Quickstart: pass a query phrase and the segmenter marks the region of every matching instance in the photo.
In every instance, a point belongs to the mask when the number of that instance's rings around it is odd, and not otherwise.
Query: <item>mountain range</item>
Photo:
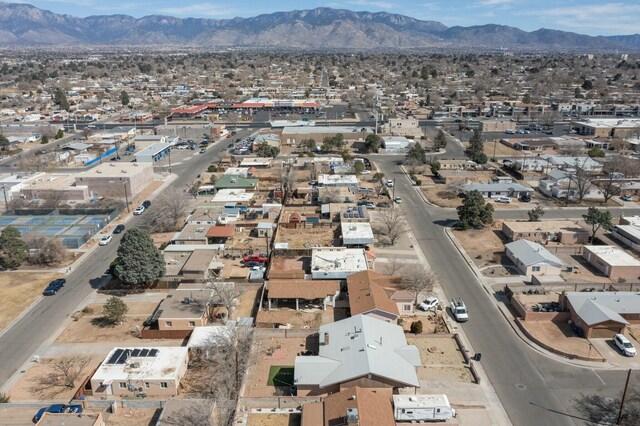
[[[447,48],[463,49],[562,50],[640,51],[640,35],[590,36],[569,32],[546,29],[528,32],[509,26],[491,24],[467,27],[448,27],[439,22],[420,20],[403,15],[380,12],[375,13],[326,8],[265,14],[249,18],[218,19],[182,18],[154,15],[137,18],[125,15],[105,15],[80,18],[64,14],[57,14],[28,4],[0,2],[0,47],[33,46],[52,46],[133,45],[149,47],[179,45],[204,48],[241,47],[251,48],[348,49]]]

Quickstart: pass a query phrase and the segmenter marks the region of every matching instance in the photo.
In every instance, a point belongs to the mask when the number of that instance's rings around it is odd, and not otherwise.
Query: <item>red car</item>
[[[267,263],[268,259],[266,255],[264,254],[256,253],[252,253],[254,254],[246,255],[242,258],[244,262],[250,262]]]

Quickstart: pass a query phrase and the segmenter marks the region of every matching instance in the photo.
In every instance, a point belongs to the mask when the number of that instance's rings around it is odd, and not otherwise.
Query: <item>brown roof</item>
[[[415,295],[412,293],[408,291],[404,290],[398,290],[400,291],[396,291],[391,294],[390,298],[395,301],[400,300],[407,300],[411,301],[415,300]]]
[[[347,283],[349,295],[349,302],[351,314],[355,315],[377,309],[397,315],[400,315],[396,303],[390,299],[382,286],[377,283],[391,282],[392,277],[387,277],[375,271],[367,270],[347,276]]]
[[[348,408],[358,408],[359,425],[395,426],[392,403],[392,389],[369,388],[353,387],[327,396],[324,402],[324,426],[339,424],[337,422],[346,417]]]
[[[301,269],[295,270],[273,270],[273,269],[269,271],[268,276],[271,279],[304,279],[305,271]]]
[[[211,227],[210,227],[207,233],[207,237],[218,238],[224,238],[224,237],[228,238],[233,236],[235,232],[235,225],[216,225]]]
[[[307,403],[302,406],[301,426],[324,426],[323,415],[323,407],[324,407],[322,402],[314,402],[312,403]]]
[[[309,300],[312,299],[322,299],[329,295],[334,294],[340,289],[340,280],[317,280],[313,281],[307,280],[270,280],[268,283],[268,299],[285,298],[296,298]]]

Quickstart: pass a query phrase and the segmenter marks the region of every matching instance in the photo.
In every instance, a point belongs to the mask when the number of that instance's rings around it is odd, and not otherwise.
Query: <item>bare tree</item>
[[[402,281],[403,288],[415,294],[415,303],[417,303],[419,295],[424,291],[431,291],[434,285],[437,281],[435,274],[425,266],[420,264],[414,264],[411,266],[404,270],[403,277],[403,283]]]
[[[397,274],[402,272],[407,265],[407,264],[402,262],[403,259],[397,258],[398,257],[394,257],[385,265],[387,265],[385,269],[385,275],[391,276],[395,276]]]
[[[292,196],[295,186],[296,181],[295,177],[295,173],[294,168],[290,167],[286,170],[284,166],[279,169],[280,179],[281,185],[281,189],[283,193],[283,198],[286,199]]]
[[[77,381],[81,378],[83,371],[90,361],[90,357],[84,356],[64,356],[59,358],[51,360],[48,364],[50,371],[49,373],[35,378],[31,387],[34,392],[41,394],[54,394],[63,389],[73,389],[77,385]]]
[[[637,175],[640,168],[639,161],[622,155],[614,155],[604,159],[603,171],[605,176],[597,180],[597,184],[603,194],[605,204],[614,196],[622,194],[622,184],[625,178],[630,178]]]
[[[185,192],[175,188],[169,188],[163,192],[156,202],[157,206],[152,222],[152,225],[155,230],[159,232],[174,231],[176,228],[181,218],[186,214],[188,206],[188,198]]]
[[[408,231],[408,227],[400,210],[396,206],[388,209],[383,210],[379,216],[380,220],[381,232],[387,241],[389,245],[394,245],[402,235]]]
[[[57,208],[63,204],[65,200],[64,199],[64,195],[62,191],[48,191],[41,196],[42,203],[42,207],[47,208],[53,208],[53,209]]]
[[[253,327],[240,325],[232,327],[225,327],[221,333],[212,334],[202,349],[205,356],[194,363],[191,369],[195,376],[192,382],[192,391],[206,398],[214,399],[215,405],[213,425],[232,425],[237,399],[240,394],[244,374],[253,362]]]
[[[594,173],[586,168],[586,162],[590,160],[590,157],[586,157],[582,160],[576,160],[575,165],[575,170],[569,173],[569,185],[575,187],[575,194],[577,195],[578,203],[581,203],[593,185],[592,180],[594,177]],[[568,189],[567,194],[567,201],[570,196],[570,192]]]
[[[59,239],[55,238],[35,237],[27,239],[26,244],[32,250],[29,255],[29,263],[43,265],[47,265],[59,263],[65,260],[68,254],[67,250]]]
[[[631,387],[626,395],[625,402],[620,422],[617,422],[621,403],[620,398],[607,398],[602,395],[581,395],[581,397],[575,400],[575,406],[578,412],[582,414],[589,423],[593,425],[609,425],[616,424],[626,426],[636,425],[640,424],[640,390],[636,387]]]
[[[191,399],[189,400],[183,400],[180,410],[173,411],[168,417],[163,419],[163,423],[170,425],[181,426],[216,426],[213,422],[213,412],[216,404],[214,400],[208,399]]]
[[[213,282],[210,286],[214,293],[215,302],[222,305],[226,308],[228,313],[228,318],[231,314],[231,312],[237,300],[243,293],[243,291],[236,287],[235,283],[219,282]]]

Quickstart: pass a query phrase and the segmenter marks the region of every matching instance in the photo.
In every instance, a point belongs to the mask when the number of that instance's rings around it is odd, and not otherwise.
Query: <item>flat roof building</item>
[[[173,396],[177,395],[180,382],[187,370],[188,354],[188,347],[161,347],[157,348],[115,347],[107,356],[90,379],[94,396],[103,396],[109,398],[119,396],[136,397],[140,395],[151,396]]]
[[[101,164],[76,176],[76,185],[83,186],[87,186],[92,197],[110,197],[124,199],[128,197],[130,200],[154,181],[153,164],[145,163],[110,162]]]
[[[370,223],[362,222],[341,222],[341,229],[343,245],[348,246],[362,246],[374,243],[374,237],[372,228]]]
[[[318,184],[323,185],[329,187],[357,187],[359,183],[358,177],[354,174],[339,175],[333,175],[321,174],[318,178]]]
[[[311,270],[313,279],[344,279],[351,274],[362,271],[367,270],[368,266],[364,249],[360,249],[341,247],[321,247],[312,249]]]
[[[153,164],[161,160],[170,154],[172,147],[170,144],[164,143],[154,143],[134,154],[135,158],[138,163],[149,163]]]
[[[636,279],[640,278],[640,261],[623,250],[614,246],[584,246],[582,255],[588,262],[599,270],[605,275],[613,280],[624,279]]]

